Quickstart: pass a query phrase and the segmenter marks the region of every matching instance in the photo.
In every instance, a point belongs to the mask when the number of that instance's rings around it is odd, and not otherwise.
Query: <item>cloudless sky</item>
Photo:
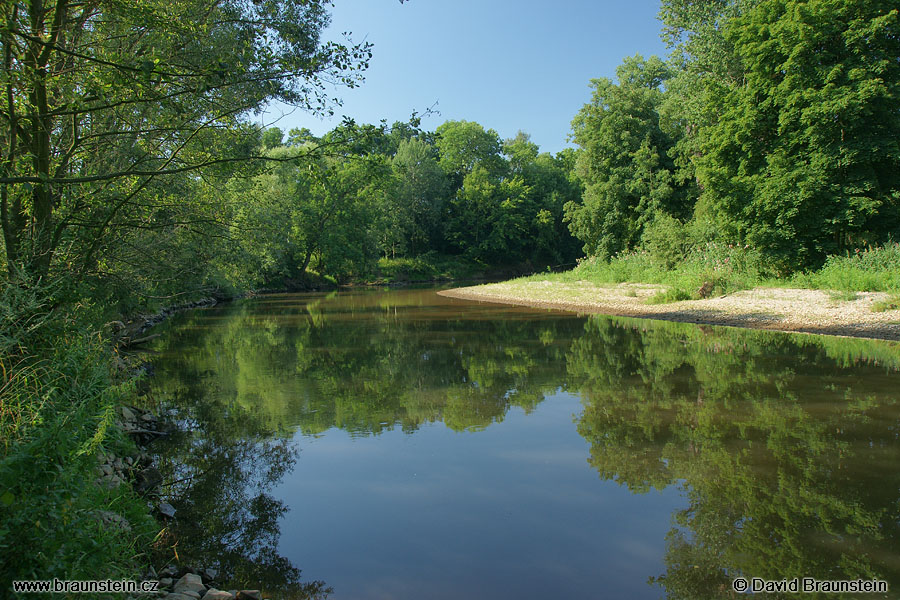
[[[566,147],[572,117],[590,98],[589,80],[598,77],[615,78],[615,70],[624,57],[636,54],[666,56],[667,50],[660,38],[659,0],[411,0],[335,0],[331,25],[324,38],[339,40],[341,32],[350,31],[354,42],[366,40],[375,44],[365,82],[356,89],[341,88],[335,92],[344,100],[330,120],[275,104],[264,116],[265,122],[282,128],[307,127],[318,136],[338,125],[343,114],[363,123],[406,121],[414,110],[421,113],[433,105],[440,114],[423,119],[422,128],[432,131],[446,120],[468,120],[496,130],[504,140],[523,129],[542,150],[554,153]]]

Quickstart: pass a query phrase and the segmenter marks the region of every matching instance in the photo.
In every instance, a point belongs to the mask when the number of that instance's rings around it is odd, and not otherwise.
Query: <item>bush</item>
[[[50,309],[55,303],[46,290],[25,289],[7,284],[0,292],[0,437],[0,579],[5,584],[17,579],[82,579],[134,577],[141,548],[148,544],[155,527],[145,507],[128,486],[104,490],[95,485],[98,452],[112,443],[127,444],[127,440],[112,440],[114,408],[133,393],[133,382],[113,384],[108,353],[96,337],[85,333],[75,315]],[[100,511],[111,511],[129,520],[130,532],[103,524]]]
[[[459,280],[474,277],[482,271],[483,267],[461,257],[429,252],[416,257],[394,258],[381,258],[378,263],[379,274],[376,282],[420,282],[444,280]]]
[[[864,249],[857,249],[844,255],[829,256],[822,268],[815,272],[798,274],[792,280],[793,284],[811,288],[856,291],[893,291],[900,290],[900,243],[893,242],[881,247],[872,247]]]
[[[656,216],[652,222],[645,227],[642,239],[642,248],[649,252],[650,256],[666,269],[671,269],[685,258],[691,245],[686,227],[681,222],[667,214],[661,213]]]

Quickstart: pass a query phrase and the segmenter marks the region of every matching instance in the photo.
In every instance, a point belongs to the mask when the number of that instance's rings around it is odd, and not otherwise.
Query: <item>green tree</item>
[[[179,177],[208,166],[246,160],[253,143],[219,144],[223,134],[239,134],[239,120],[270,100],[278,100],[316,112],[329,110],[324,81],[355,85],[370,56],[369,46],[322,43],[319,35],[329,22],[328,2],[249,2],[230,0],[211,4],[202,2],[83,3],[66,0],[31,1],[0,4],[3,26],[0,38],[3,66],[0,83],[5,92],[0,111],[0,205],[7,266],[11,274],[24,269],[36,277],[63,270],[96,270],[94,258],[111,228],[140,225],[172,200],[158,189],[179,182]]]
[[[728,22],[723,32],[745,68],[741,85],[725,90],[715,99],[721,109],[721,119],[709,129],[698,164],[698,175],[704,187],[704,199],[733,238],[759,247],[783,270],[820,264],[826,254],[889,238],[898,231],[900,194],[900,116],[896,109],[900,96],[900,14],[894,2],[861,0],[767,0]]]
[[[666,93],[659,109],[661,126],[675,141],[675,146],[670,151],[676,166],[675,177],[681,183],[691,182],[696,178],[695,159],[701,155],[705,128],[718,122],[723,107],[713,100],[725,90],[738,86],[743,78],[743,66],[731,40],[723,34],[727,22],[758,4],[761,0],[712,0],[700,2],[692,0],[663,0],[659,15],[663,25],[662,37],[672,50],[669,62],[672,72],[665,84]],[[693,190],[694,197],[699,195],[699,190]]]
[[[398,186],[395,205],[398,213],[404,215],[403,234],[409,250],[413,256],[428,248],[434,248],[440,245],[441,219],[448,196],[448,180],[437,160],[435,148],[427,143],[416,138],[410,138],[401,140],[393,160],[393,168],[398,180]]]
[[[262,135],[262,145],[267,149],[275,148],[282,145],[284,134],[280,128],[272,127],[265,130]]]
[[[663,97],[662,84],[670,76],[667,66],[656,56],[645,60],[638,55],[625,60],[617,70],[618,84],[606,78],[592,80],[592,99],[578,113],[572,123],[575,142],[581,146],[577,164],[578,172],[585,186],[583,203],[570,202],[565,209],[572,233],[584,242],[584,250],[588,255],[606,257],[633,247],[638,243],[644,226],[661,210],[679,217],[689,210],[687,197],[672,179],[674,166],[667,153],[674,143],[660,128],[658,109]]]
[[[511,264],[526,257],[529,244],[529,218],[531,203],[531,191],[521,177],[500,180],[494,177],[483,166],[477,166],[464,178],[462,187],[450,203],[450,214],[446,230],[449,241],[470,258],[489,264]]]
[[[530,190],[530,200],[527,217],[529,225],[527,236],[532,249],[525,258],[537,264],[552,264],[573,263],[581,253],[577,239],[573,237],[564,220],[564,208],[566,203],[579,201],[583,192],[574,171],[574,154],[572,150],[562,152],[556,157],[539,152],[539,147],[531,141],[527,133],[519,131],[516,137],[505,141],[503,148],[509,159],[511,174],[520,177]]]
[[[440,165],[449,176],[454,190],[462,186],[462,180],[478,166],[482,167],[491,177],[498,177],[504,174],[507,165],[501,154],[501,142],[497,132],[492,129],[486,130],[477,122],[461,121],[447,121],[436,129],[436,145],[440,154]]]

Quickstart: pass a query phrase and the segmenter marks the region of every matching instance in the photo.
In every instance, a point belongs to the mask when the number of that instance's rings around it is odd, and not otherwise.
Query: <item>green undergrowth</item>
[[[132,402],[135,382],[115,380],[108,351],[86,323],[91,321],[83,314],[58,312],[48,291],[34,291],[7,284],[0,292],[0,488],[0,580],[6,585],[16,579],[78,579],[133,578],[147,560],[143,553],[157,530],[144,502],[126,485],[110,489],[96,485],[99,452],[112,452],[121,456],[135,448],[113,425],[117,405]],[[110,512],[126,520],[127,529],[109,523]]]
[[[391,283],[422,282],[471,279],[480,275],[484,272],[484,266],[457,256],[437,254],[432,252],[414,258],[381,258],[378,262],[378,274],[373,283]]]
[[[872,312],[884,312],[890,310],[895,310],[900,309],[900,294],[894,294],[887,299],[875,302],[872,307]]]
[[[875,310],[890,310],[900,307],[900,244],[895,243],[828,257],[821,269],[779,277],[765,266],[759,254],[748,247],[709,242],[689,250],[680,260],[673,261],[643,249],[618,254],[607,261],[597,258],[584,259],[575,269],[562,273],[533,275],[522,280],[545,280],[567,282],[586,281],[597,284],[616,284],[626,282],[666,285],[668,289],[649,299],[647,303],[660,303],[719,296],[754,287],[792,287],[829,290],[834,301],[854,300],[859,292],[892,292],[892,299],[875,304]]]
[[[884,246],[860,249],[840,255],[829,256],[822,268],[812,272],[796,274],[790,281],[794,286],[815,289],[848,291],[857,292],[900,292],[900,244],[892,243]]]
[[[660,303],[727,294],[732,292],[757,286],[773,284],[773,280],[760,268],[758,255],[745,247],[710,242],[688,252],[683,259],[673,264],[643,249],[618,254],[608,261],[596,258],[582,260],[576,268],[563,273],[531,276],[531,279],[545,279],[570,282],[587,281],[598,284],[615,284],[627,282],[668,285],[668,290],[650,299],[650,303]]]

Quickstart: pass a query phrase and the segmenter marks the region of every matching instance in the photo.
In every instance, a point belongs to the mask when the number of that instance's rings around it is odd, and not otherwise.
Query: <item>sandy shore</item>
[[[794,332],[799,332],[895,340],[900,340],[900,310],[872,312],[874,302],[888,298],[887,293],[861,292],[852,300],[841,298],[839,294],[816,290],[777,288],[759,288],[737,292],[726,296],[651,305],[645,301],[666,287],[659,285],[625,283],[605,286],[586,282],[554,282],[545,281],[515,281],[446,290],[438,293],[449,297],[490,302],[567,310],[579,313],[598,313],[611,315]]]

